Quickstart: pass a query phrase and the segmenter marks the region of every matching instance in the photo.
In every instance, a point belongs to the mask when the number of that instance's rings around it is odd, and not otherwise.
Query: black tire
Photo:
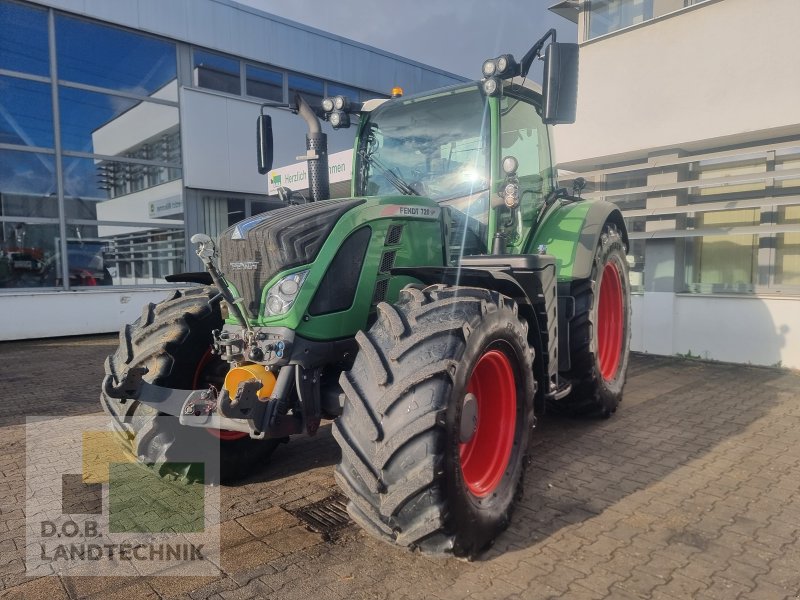
[[[205,363],[198,385],[202,387],[213,381],[218,387],[227,367],[223,361],[208,354],[213,330],[223,326],[218,303],[210,305],[208,301],[216,292],[209,288],[194,288],[183,291],[176,291],[164,301],[146,306],[141,317],[120,331],[120,348],[105,360],[105,374],[118,378],[130,367],[145,366],[148,370],[145,380],[157,385],[177,389],[193,389],[199,365]],[[203,448],[216,449],[217,442],[207,430],[181,426],[175,417],[160,416],[157,410],[134,400],[120,401],[101,392],[101,405],[112,418],[113,426],[121,435],[128,450],[144,463],[157,466],[160,474],[192,482],[197,481],[230,483],[253,473],[266,463],[281,440],[254,440],[248,437],[231,440],[219,439],[219,456],[205,457],[214,463],[210,474],[191,461],[199,456],[198,451]],[[212,473],[219,470],[219,477]]]
[[[570,370],[566,375],[573,387],[569,396],[557,404],[565,406],[571,414],[608,417],[616,411],[622,396],[627,373],[629,355],[631,314],[630,301],[630,289],[625,245],[614,224],[607,224],[602,232],[595,254],[590,278],[575,282],[572,287],[572,295],[575,300],[575,314],[570,326]],[[604,283],[604,277],[614,276],[614,272],[607,270],[607,266],[615,269],[621,297],[622,312],[619,351],[601,357],[599,334],[602,319],[600,313],[600,291]],[[616,287],[616,282],[608,281],[610,287]]]
[[[527,340],[528,325],[518,315],[515,302],[488,289],[436,286],[424,289],[404,288],[396,305],[378,304],[379,318],[367,333],[359,332],[356,337],[360,347],[352,369],[339,379],[346,398],[342,416],[334,423],[333,432],[343,451],[334,476],[349,500],[348,509],[350,516],[370,533],[383,540],[431,553],[473,557],[490,543],[508,525],[515,497],[520,487],[533,419],[533,400],[536,388],[532,369],[534,354]],[[513,426],[506,429],[508,459],[495,468],[497,484],[486,494],[473,494],[462,469],[459,453],[463,400],[476,363],[495,351],[504,357],[514,378],[506,378],[511,400],[505,402],[507,414],[514,416]]]

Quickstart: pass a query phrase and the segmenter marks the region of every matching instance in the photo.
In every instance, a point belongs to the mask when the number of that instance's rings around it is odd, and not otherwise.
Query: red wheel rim
[[[466,392],[471,393],[477,398],[477,425],[472,438],[467,442],[459,445],[460,464],[465,483],[470,492],[476,497],[483,498],[493,493],[502,480],[507,468],[513,445],[516,427],[516,385],[513,369],[508,358],[503,352],[496,350],[488,350],[479,360],[474,369],[469,381]]]
[[[202,358],[195,372],[192,385],[193,389],[199,389],[207,386],[202,386],[200,382],[205,369],[211,361],[213,356],[210,347]],[[249,435],[244,432],[206,428],[206,431],[211,435],[223,441],[230,441],[240,439]]]
[[[597,350],[600,372],[605,381],[613,379],[618,371],[622,346],[624,322],[623,307],[623,294],[620,273],[615,264],[609,262],[604,268],[600,282],[598,311],[597,336],[598,345]]]

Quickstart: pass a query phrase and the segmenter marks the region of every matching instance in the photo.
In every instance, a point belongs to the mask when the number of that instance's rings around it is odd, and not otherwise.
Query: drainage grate
[[[346,498],[342,495],[336,492],[335,494],[312,504],[295,510],[291,512],[314,531],[328,537],[351,523],[349,516],[346,510]]]

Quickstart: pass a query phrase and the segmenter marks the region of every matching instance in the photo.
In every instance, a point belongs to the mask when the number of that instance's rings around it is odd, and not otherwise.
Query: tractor
[[[568,190],[557,185],[549,127],[576,120],[578,45],[557,42],[552,29],[518,61],[509,53],[482,63],[482,79],[415,95],[359,102],[340,96],[324,99],[316,110],[298,95],[292,104],[265,104],[257,122],[258,166],[262,174],[271,170],[273,144],[269,111],[274,108],[295,111],[307,122],[308,198],[284,189],[278,191],[286,206],[236,223],[215,239],[198,233],[191,237],[206,271],[170,276],[169,281],[195,284],[144,310],[142,317],[122,330],[120,348],[106,360],[101,402],[138,459],[174,476],[193,481],[204,476],[187,457],[190,451],[218,441],[221,483],[250,475],[265,464],[276,447],[298,434],[315,435],[326,419],[342,452],[333,476],[348,500],[348,514],[370,534],[388,542],[429,553],[475,557],[508,526],[526,465],[526,455],[537,419],[549,411],[601,417],[611,417],[621,400],[628,364],[630,329],[630,294],[627,259],[628,237],[621,213],[610,203],[581,199],[581,178]],[[329,199],[326,137],[320,126],[320,117],[336,128],[349,126],[356,125],[352,198]],[[526,78],[535,59],[544,61],[542,87]]]

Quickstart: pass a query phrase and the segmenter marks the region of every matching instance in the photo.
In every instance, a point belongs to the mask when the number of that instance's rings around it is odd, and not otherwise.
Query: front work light
[[[502,79],[507,79],[520,74],[521,70],[519,65],[511,54],[504,54],[497,58],[493,59],[487,59],[482,66],[482,75],[486,78],[496,77]]]
[[[497,71],[497,75],[502,78],[509,78],[520,74],[520,68],[513,56],[509,54],[505,54],[496,59]]]
[[[284,314],[291,308],[309,272],[307,269],[303,271],[297,272],[282,278],[268,290],[265,306],[265,316],[274,316]]]
[[[338,95],[333,98],[333,106],[335,110],[343,111],[347,111],[349,108],[349,101],[346,97],[341,95]]]
[[[487,79],[483,83],[483,91],[487,96],[491,96],[495,95],[498,91],[499,87],[497,79],[492,77]]]
[[[334,129],[342,128],[346,128],[350,126],[350,119],[349,114],[340,110],[335,110],[328,115],[328,119]]]
[[[321,103],[322,110],[327,113],[334,110],[334,102],[333,98],[325,97]]]

